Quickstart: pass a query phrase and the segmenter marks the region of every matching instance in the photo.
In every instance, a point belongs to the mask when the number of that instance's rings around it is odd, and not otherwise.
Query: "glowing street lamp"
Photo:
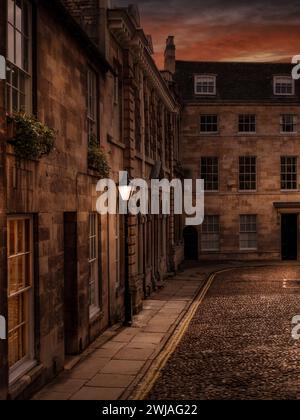
[[[125,215],[125,291],[124,295],[125,305],[125,318],[124,325],[132,327],[133,316],[132,301],[132,294],[131,296],[129,277],[130,277],[129,268],[129,216],[127,211]],[[119,191],[121,199],[127,204],[130,198],[134,191],[134,187],[133,187],[128,179],[127,171],[123,173],[123,178],[120,183],[119,187]]]

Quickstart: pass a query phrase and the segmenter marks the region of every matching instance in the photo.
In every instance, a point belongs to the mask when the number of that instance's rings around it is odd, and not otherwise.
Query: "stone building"
[[[124,292],[126,272],[128,272],[134,312],[141,310],[143,300],[171,273],[177,269],[183,257],[181,234],[182,219],[174,216],[129,217],[129,236],[125,239],[124,216],[100,216],[96,211],[98,172],[89,160],[91,145],[107,157],[111,177],[117,182],[119,170],[128,170],[130,177],[140,177],[150,182],[151,178],[181,176],[179,160],[179,106],[173,90],[172,71],[159,72],[152,58],[153,50],[151,39],[142,30],[138,11],[135,7],[112,9],[108,0],[58,1],[0,0],[0,52],[7,60],[7,81],[0,81],[0,138],[1,142],[0,177],[0,315],[7,318],[8,340],[0,340],[0,399],[25,398],[61,371],[69,358],[83,351],[107,327],[124,319]],[[16,159],[16,149],[8,142],[16,135],[16,125],[7,121],[6,114],[11,115],[16,111],[24,111],[55,130],[55,147],[50,154],[39,159]],[[128,245],[128,266],[126,271],[125,249]]]
[[[183,153],[183,163],[187,174],[195,178],[205,179],[205,223],[197,228],[186,227],[184,232],[186,244],[185,251],[187,258],[205,260],[231,259],[238,260],[287,260],[300,258],[299,233],[300,193],[299,175],[300,141],[299,116],[300,110],[300,82],[292,79],[291,74],[292,68],[291,64],[190,62],[176,61],[176,78],[182,101],[182,122],[181,145]]]

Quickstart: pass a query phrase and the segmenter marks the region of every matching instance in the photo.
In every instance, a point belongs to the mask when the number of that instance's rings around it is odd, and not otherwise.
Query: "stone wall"
[[[5,81],[0,79],[0,315],[7,318],[7,301],[6,297],[7,293],[7,278],[6,245],[6,176],[5,165],[6,147],[5,142],[6,138],[5,111]],[[0,400],[6,398],[7,392],[8,375],[7,368],[7,340],[0,340]],[[6,39],[5,35],[6,21],[6,4],[2,1],[0,4],[0,55],[6,57]]]
[[[284,104],[280,106],[264,105],[258,103],[252,105],[220,104],[186,105],[182,117],[182,145],[184,164],[186,168],[190,170],[194,178],[200,178],[200,158],[212,156],[219,158],[219,193],[205,193],[205,215],[220,215],[220,253],[202,253],[199,245],[199,259],[281,259],[281,237],[280,216],[274,207],[273,202],[299,202],[300,198],[299,192],[280,192],[280,156],[300,156],[299,135],[280,135],[280,115],[284,113],[293,114],[299,114],[299,107]],[[239,218],[240,214],[256,214],[258,218],[258,251],[239,251]],[[239,156],[257,156],[257,192],[239,192]],[[199,135],[200,114],[219,114],[219,135]],[[257,114],[257,133],[243,136],[237,133],[238,121],[238,114]],[[201,227],[199,227],[199,241],[201,237]]]

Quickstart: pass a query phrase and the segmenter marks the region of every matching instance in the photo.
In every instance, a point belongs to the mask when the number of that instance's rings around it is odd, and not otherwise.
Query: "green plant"
[[[108,178],[110,173],[110,169],[105,152],[104,151],[99,145],[99,143],[97,139],[93,134],[89,139],[88,146],[88,167],[93,170],[97,171],[101,177],[106,178]]]
[[[13,136],[8,142],[13,145],[16,157],[19,160],[24,159],[37,160],[46,155],[49,155],[54,148],[54,143],[56,135],[55,131],[39,121],[33,116],[22,113],[16,113],[8,117],[8,122],[13,124]]]

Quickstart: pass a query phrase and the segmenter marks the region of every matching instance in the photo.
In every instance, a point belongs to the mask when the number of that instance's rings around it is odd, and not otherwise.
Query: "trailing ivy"
[[[13,124],[13,137],[8,141],[14,147],[15,155],[18,160],[26,159],[27,160],[36,160],[41,159],[44,155],[49,155],[54,148],[54,144],[56,135],[55,131],[39,121],[33,116],[22,113],[16,113],[8,117],[8,122]]]
[[[104,151],[99,145],[97,138],[93,135],[94,136],[90,136],[89,140],[88,149],[88,168],[97,171],[102,178],[108,178],[110,173],[110,169],[105,152]]]

